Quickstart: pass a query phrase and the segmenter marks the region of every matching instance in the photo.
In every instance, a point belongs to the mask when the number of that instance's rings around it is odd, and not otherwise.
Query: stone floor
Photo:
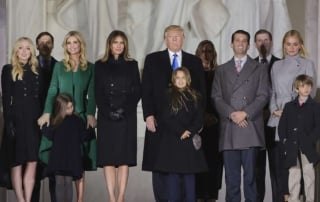
[[[130,168],[129,180],[126,195],[126,201],[131,202],[150,202],[154,201],[153,198],[151,178],[151,174],[148,172],[141,171],[141,164],[144,138],[139,136],[138,141],[138,166],[136,167]],[[86,172],[85,197],[85,202],[107,202],[107,194],[103,173],[101,169],[97,170],[99,171]],[[16,202],[15,197],[13,191],[6,191],[0,188],[0,202]],[[44,180],[42,183],[41,200],[43,202],[50,202],[48,190],[48,181]],[[268,175],[266,178],[266,196],[265,201],[271,201],[270,181]],[[223,182],[223,186],[220,191],[219,196],[220,196],[218,202],[223,202],[225,194],[225,186]],[[75,191],[74,194],[75,197]]]

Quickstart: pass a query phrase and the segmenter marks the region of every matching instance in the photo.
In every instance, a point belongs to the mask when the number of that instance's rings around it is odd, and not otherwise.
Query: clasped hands
[[[233,122],[239,126],[239,127],[244,128],[248,126],[248,123],[246,119],[247,117],[247,113],[244,111],[235,111],[230,114],[230,118]]]

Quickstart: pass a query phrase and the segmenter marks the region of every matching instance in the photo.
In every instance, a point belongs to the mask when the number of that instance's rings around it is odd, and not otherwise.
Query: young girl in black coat
[[[44,134],[48,139],[52,141],[52,146],[49,157],[47,168],[47,176],[55,176],[56,184],[56,198],[58,202],[68,201],[72,201],[73,193],[72,181],[81,178],[84,171],[83,165],[82,150],[81,144],[88,135],[85,129],[84,123],[80,117],[75,114],[72,99],[68,94],[62,93],[57,96],[54,106],[54,112],[50,123],[51,123],[50,127],[44,129]]]
[[[197,147],[200,145],[194,143],[195,138],[192,138],[202,129],[203,119],[203,111],[199,105],[200,102],[198,94],[195,90],[190,87],[191,81],[190,74],[187,68],[181,67],[173,71],[172,76],[172,87],[165,98],[162,116],[163,123],[157,123],[159,124],[163,124],[163,131],[161,131],[162,139],[160,144],[160,148],[157,161],[155,166],[159,171],[168,173],[167,182],[167,191],[169,201],[180,201],[183,199],[188,202],[190,201],[194,202],[196,200],[195,193],[195,173],[201,172],[207,170],[207,166],[202,149]],[[185,189],[182,192],[181,188]]]

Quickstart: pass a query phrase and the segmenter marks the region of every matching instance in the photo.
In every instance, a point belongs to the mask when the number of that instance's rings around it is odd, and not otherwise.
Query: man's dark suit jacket
[[[270,75],[272,66],[275,61],[280,60],[280,59],[276,57],[273,55],[272,54],[271,59],[268,64],[269,69],[268,73],[269,71],[269,77]],[[255,60],[259,62],[261,62],[259,60],[259,56],[254,59]]]
[[[160,116],[163,104],[164,95],[171,86],[171,78],[172,70],[170,62],[170,57],[167,49],[162,51],[152,53],[146,56],[142,77],[142,106],[144,119],[151,115],[155,117],[157,124],[156,132],[152,133],[146,129],[142,169],[149,171],[157,171],[154,167],[154,161],[157,155],[159,144],[162,124],[163,122]],[[201,104],[205,109],[205,92],[206,94],[205,85],[205,79],[203,67],[200,59],[193,55],[182,51],[182,66],[188,68],[190,72],[192,81],[191,83],[192,87],[200,93],[201,97]]]
[[[42,103],[42,110],[44,106],[44,105],[47,95],[48,89],[50,85],[52,75],[54,67],[57,61],[54,57],[51,57],[50,64],[50,66],[46,67],[43,66],[40,61],[40,56],[37,56],[37,57],[39,64],[40,71],[42,71],[43,79],[43,94],[41,95]]]

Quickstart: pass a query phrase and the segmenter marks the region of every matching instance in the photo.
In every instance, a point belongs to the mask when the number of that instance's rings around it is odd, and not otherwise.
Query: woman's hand
[[[277,110],[273,112],[273,115],[279,118],[281,117],[283,110]]]
[[[48,127],[50,123],[50,113],[44,113],[37,121],[37,122],[40,127],[41,130],[42,128],[46,123]]]
[[[97,124],[97,122],[94,116],[92,115],[87,115],[87,128],[88,128],[90,127],[95,128]]]

